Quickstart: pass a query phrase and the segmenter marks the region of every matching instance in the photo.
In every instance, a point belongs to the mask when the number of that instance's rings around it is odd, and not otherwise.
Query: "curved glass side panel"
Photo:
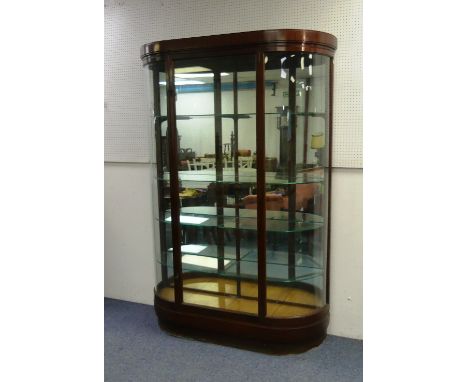
[[[267,288],[279,288],[283,285],[296,286],[288,292],[278,295],[276,302],[285,305],[280,308],[267,307],[267,317],[293,317],[312,313],[314,309],[321,307],[325,304],[326,263],[326,220],[328,184],[329,100],[329,72],[330,58],[321,55],[298,52],[283,52],[279,53],[266,53],[265,62],[265,127],[267,163],[272,163],[270,169],[277,178],[289,180],[285,185],[273,184],[268,187],[267,199],[274,199],[278,202],[267,204],[267,215],[272,210],[280,211],[284,216],[282,232],[269,231],[267,223],[267,253],[270,257],[280,256],[284,258],[287,271],[280,274],[267,267]],[[323,223],[312,228],[309,224],[303,229],[304,223],[297,219],[298,214],[313,217]],[[315,277],[303,277],[312,273]]]
[[[166,77],[164,65],[161,61],[147,65],[146,69],[149,74],[149,81],[151,92],[152,118],[153,156],[152,155],[153,173],[153,183],[152,187],[153,213],[155,217],[161,216],[161,211],[170,210],[170,201],[168,183],[170,176],[168,169],[168,154],[166,137],[167,125],[167,102],[165,81]],[[157,282],[161,285],[170,285],[173,281],[173,270],[167,264],[172,263],[173,259],[168,257],[167,248],[172,247],[172,228],[168,225],[154,224],[155,266],[155,271]]]

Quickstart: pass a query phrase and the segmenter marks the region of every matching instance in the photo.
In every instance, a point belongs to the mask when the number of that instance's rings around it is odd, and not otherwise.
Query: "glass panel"
[[[224,167],[225,163],[223,160],[223,168],[221,169],[222,177],[217,178],[216,174],[214,158],[201,157],[191,161],[185,160],[180,164],[179,179],[182,183],[190,185],[196,188],[198,182],[222,183],[227,184],[238,184],[256,186],[256,158],[246,158],[246,162],[245,166],[249,166],[252,162],[252,168],[249,167],[241,168],[243,164],[243,159],[239,157],[239,166],[238,175],[237,177],[234,168],[230,167]],[[324,172],[322,167],[315,167],[303,172],[298,172],[295,177],[288,178],[288,173],[266,172],[265,179],[267,187],[279,187],[291,184],[298,184],[318,182],[323,182]],[[164,180],[169,180],[169,175],[165,174]],[[268,170],[269,163],[267,157],[266,164]],[[232,162],[227,165],[231,166]]]
[[[327,265],[326,261],[328,252],[329,241],[328,243],[328,224],[324,224],[323,228],[319,232],[320,235],[317,235],[316,240],[315,253],[320,257],[322,261],[323,277],[322,284],[320,285],[322,292],[322,300],[325,304],[327,291],[326,288]],[[324,183],[321,196],[319,208],[319,212],[324,218],[327,223],[329,220],[329,196],[328,192],[329,188],[329,173],[327,173],[325,177]]]
[[[289,53],[272,53],[267,55],[265,70],[265,110],[266,154],[278,174],[294,177],[313,167],[328,165],[327,150],[328,144],[329,76],[330,58],[317,54]],[[291,160],[294,170],[289,174],[288,164]],[[294,151],[296,156],[290,156]]]
[[[158,292],[161,298],[174,301],[173,258],[170,203],[178,203],[181,208],[180,219],[184,303],[204,306],[248,314],[258,314],[258,283],[256,165],[255,56],[181,60],[175,62],[176,102],[178,145],[179,197],[171,201],[167,133],[166,77],[161,63],[150,66],[154,95],[155,168],[154,197],[157,235],[161,238],[156,253]],[[265,79],[266,209],[267,315],[271,317],[291,317],[307,315],[325,303],[327,234],[326,225],[328,206],[328,165],[329,59],[323,56],[298,53],[267,54]]]
[[[311,314],[313,310],[325,304],[326,221],[328,182],[326,174],[328,163],[329,58],[321,55],[289,52],[266,54],[265,69],[265,126],[267,162],[276,179],[284,180],[283,184],[276,182],[267,185],[267,270],[267,290],[274,288],[279,291],[267,307],[267,317],[293,317]],[[272,228],[268,221],[274,211],[282,214],[281,223],[278,230]],[[284,268],[280,271],[270,266],[272,258],[281,258]]]
[[[255,158],[256,147],[255,56],[177,60],[175,64],[176,107],[179,142],[179,175],[180,185],[179,196],[182,245],[183,300],[185,304],[191,304],[250,314],[257,314],[256,282],[257,276],[256,250],[257,232],[253,228],[256,224],[256,210],[246,210],[243,200],[255,191],[256,181]],[[171,225],[172,218],[169,209],[160,218],[162,225]],[[167,247],[167,258],[171,259],[172,247]],[[161,179],[167,180],[167,173]]]
[[[170,210],[168,159],[167,140],[166,142],[167,119],[166,86],[164,85],[166,80],[163,63],[154,63],[148,66],[152,98],[152,136],[154,137],[153,148],[154,157],[153,158],[154,171],[153,190],[153,206],[154,216],[159,216],[161,211]],[[172,263],[172,258],[168,259],[167,248],[172,247],[172,233],[170,225],[163,225],[155,224],[155,255],[156,277],[160,289],[172,282],[173,276],[173,270],[167,267],[167,263]],[[168,181],[163,181],[164,177]]]
[[[237,211],[232,207],[225,207],[221,212],[214,206],[199,206],[181,207],[180,222],[181,227],[215,227],[228,230],[236,228],[238,222],[239,224],[239,230],[257,230],[257,224],[256,197],[254,203],[248,204],[248,208],[241,208]],[[267,202],[266,221],[266,227],[268,232],[276,232],[280,233],[289,232],[300,232],[313,230],[322,228],[324,224],[324,220],[322,216],[311,212],[296,212],[292,219],[294,219],[294,225],[290,226],[290,221],[291,217],[287,211],[275,210],[276,201],[271,202]],[[170,225],[172,221],[170,210],[166,212],[164,223]],[[219,224],[219,217],[223,218],[222,224]],[[284,200],[278,208],[283,208]],[[310,206],[310,211],[313,211],[313,206]],[[309,203],[314,202],[311,199]]]

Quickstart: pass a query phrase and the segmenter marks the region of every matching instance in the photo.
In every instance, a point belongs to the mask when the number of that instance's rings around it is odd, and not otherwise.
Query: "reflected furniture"
[[[329,318],[329,258],[333,81],[333,59],[337,44],[335,36],[318,31],[285,29],[248,32],[152,42],[141,47],[141,56],[152,89],[154,152],[154,205],[156,285],[154,291],[155,312],[161,323],[200,331],[279,344],[306,343],[315,346],[325,339]],[[190,159],[184,167],[180,164],[178,148],[182,145],[198,153],[215,153],[207,157]]]

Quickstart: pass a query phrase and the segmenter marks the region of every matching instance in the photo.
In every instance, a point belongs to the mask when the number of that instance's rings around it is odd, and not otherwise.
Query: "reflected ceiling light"
[[[194,265],[207,268],[217,269],[218,267],[218,258],[202,257],[195,255],[182,255],[182,263],[187,264]],[[231,261],[229,260],[224,260],[224,266],[227,266]]]
[[[214,77],[214,73],[210,72],[206,72],[204,73],[187,73],[175,74],[175,77],[178,78],[210,78]],[[219,74],[222,76],[227,76],[230,74],[226,73],[223,72]]]
[[[181,252],[184,253],[198,254],[207,248],[207,246],[192,244],[188,244],[190,245],[181,245]],[[173,248],[169,248],[168,251],[172,252],[173,250]]]
[[[193,80],[177,80],[176,78],[175,83],[175,85],[192,85],[205,84],[205,82]],[[165,86],[167,85],[166,81],[161,81],[163,82],[159,82],[159,84]]]
[[[304,57],[302,56],[300,61],[301,69],[304,70]]]
[[[207,218],[181,215],[180,217],[180,221],[181,223],[190,224],[200,224],[207,221],[209,219]],[[165,221],[170,222],[172,221],[171,217],[169,217],[165,219]]]
[[[287,75],[286,76],[286,72],[283,67],[284,62],[287,58],[286,57],[282,57],[280,60],[281,64],[280,73],[281,78],[282,78],[286,79]]]
[[[209,72],[212,70],[210,69],[205,67],[197,66],[193,66],[195,67],[190,67],[176,68],[175,70],[175,74],[189,73],[204,72]]]
[[[188,253],[197,254],[206,249],[207,247],[207,246],[192,244],[188,244],[190,245],[182,245],[181,247],[181,251],[184,253]]]

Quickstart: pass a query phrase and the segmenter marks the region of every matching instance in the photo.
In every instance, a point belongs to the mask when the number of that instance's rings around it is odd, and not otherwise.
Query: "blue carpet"
[[[303,353],[277,356],[255,352],[173,336],[159,328],[152,306],[105,298],[105,380],[112,382],[124,381],[128,382],[153,381],[161,382],[186,381],[218,381],[222,382],[237,381],[260,381],[264,382],[285,381],[330,382],[341,381],[362,381],[362,362],[363,350],[362,341],[333,336],[329,336],[320,346]]]

